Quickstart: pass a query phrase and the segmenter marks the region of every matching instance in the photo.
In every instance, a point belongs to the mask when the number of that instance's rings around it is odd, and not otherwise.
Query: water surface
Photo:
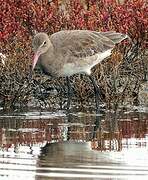
[[[31,111],[33,112],[22,113],[4,114],[0,116],[0,180],[9,179],[14,180],[21,179],[36,180],[57,179],[61,180],[66,179],[84,179],[88,180],[97,179],[148,179],[148,114],[139,112],[127,112],[117,116],[113,113],[109,112],[100,116],[96,116],[95,114],[80,112],[72,113],[67,115],[65,111],[51,112],[45,112]]]

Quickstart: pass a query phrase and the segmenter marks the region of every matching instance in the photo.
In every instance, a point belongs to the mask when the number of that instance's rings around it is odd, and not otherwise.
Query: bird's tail
[[[120,33],[118,33],[114,31],[110,31],[106,32],[101,32],[101,36],[102,35],[108,38],[114,42],[116,44],[117,43],[119,43],[123,40],[128,38],[131,42],[131,39],[128,35]]]

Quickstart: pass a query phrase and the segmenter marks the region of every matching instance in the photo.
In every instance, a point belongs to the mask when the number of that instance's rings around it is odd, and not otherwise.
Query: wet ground
[[[44,112],[32,111],[25,113],[1,114],[0,119],[0,180],[25,180],[43,180],[50,179],[54,180],[58,179],[60,180],[83,179],[87,180],[104,179],[141,179],[139,180],[148,179],[148,112],[126,112],[121,114],[119,113],[108,112],[97,117],[94,113],[77,112],[68,114],[64,111],[52,112]]]

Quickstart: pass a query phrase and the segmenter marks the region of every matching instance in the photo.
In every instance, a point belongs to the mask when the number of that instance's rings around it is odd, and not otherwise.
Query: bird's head
[[[41,33],[43,32],[36,34],[32,42],[33,50],[35,53],[33,60],[32,67],[32,69],[34,69],[38,60],[39,56],[44,53],[47,52],[51,44],[50,40],[47,34],[45,33]]]

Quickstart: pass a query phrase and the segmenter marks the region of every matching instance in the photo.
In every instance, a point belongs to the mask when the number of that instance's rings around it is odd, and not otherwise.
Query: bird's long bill
[[[37,62],[40,55],[41,54],[37,51],[35,54],[33,59],[32,70],[35,68]]]

